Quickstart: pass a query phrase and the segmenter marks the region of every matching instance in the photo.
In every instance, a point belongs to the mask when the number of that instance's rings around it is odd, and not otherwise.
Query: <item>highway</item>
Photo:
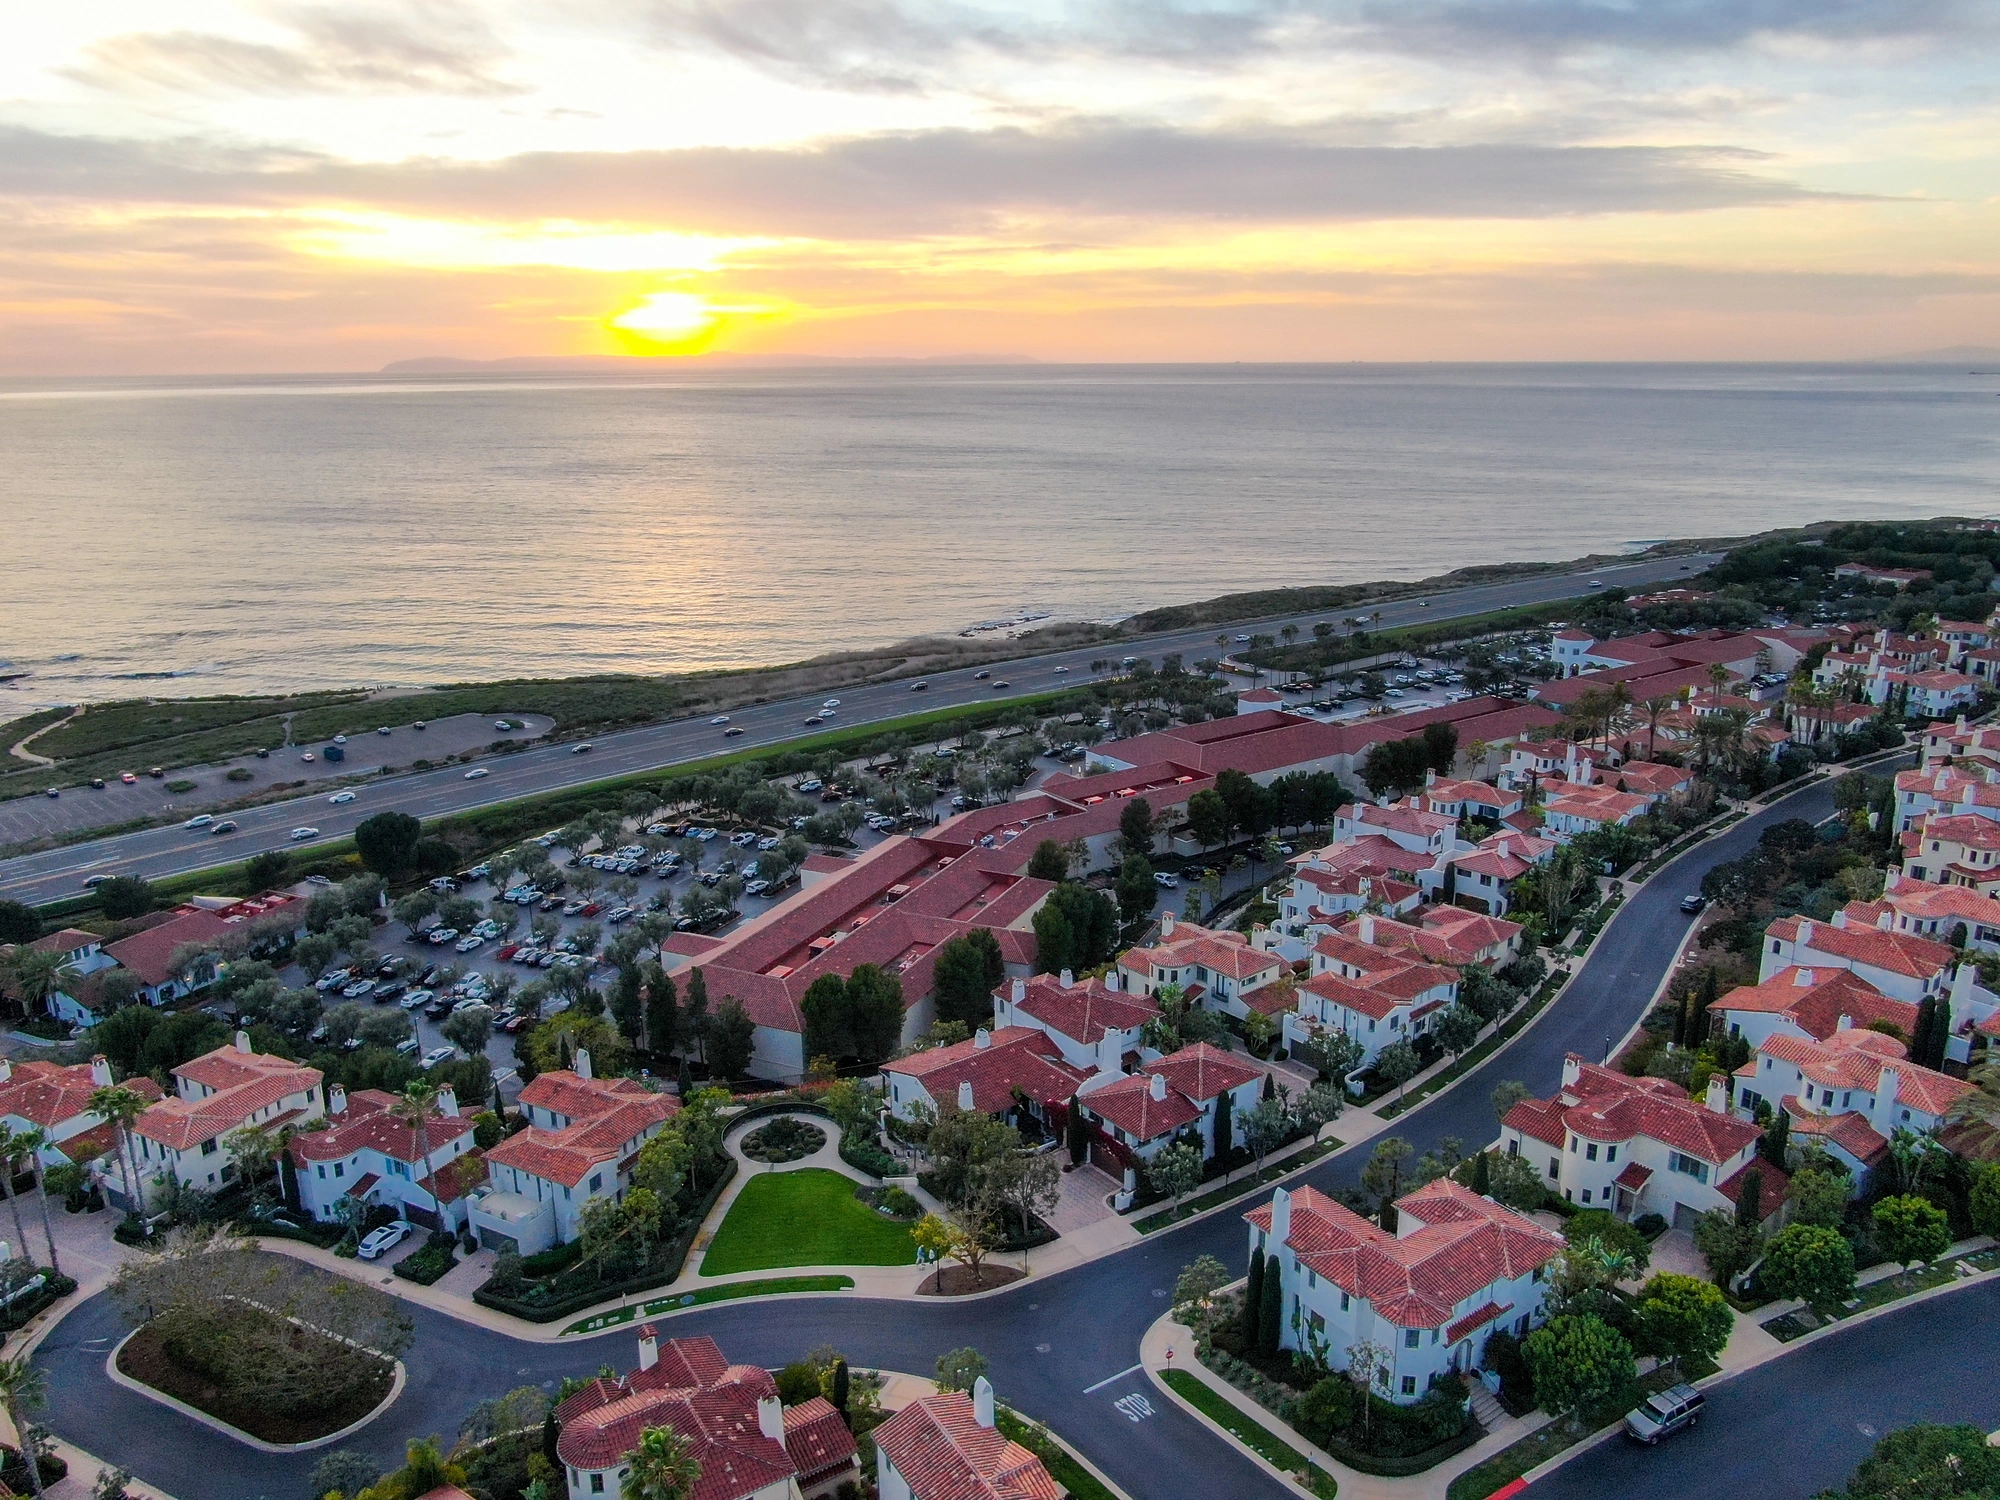
[[[1136,1364],[1140,1339],[1161,1314],[1179,1268],[1206,1252],[1241,1272],[1247,1245],[1240,1214],[1253,1199],[1101,1259],[976,1301],[929,1304],[845,1298],[796,1298],[779,1307],[746,1302],[698,1309],[662,1320],[669,1335],[712,1333],[731,1358],[776,1367],[818,1343],[832,1343],[858,1364],[925,1372],[943,1351],[970,1344],[987,1356],[1001,1397],[1050,1424],[1138,1500],[1186,1496],[1277,1497],[1291,1495],[1155,1390]],[[1470,1149],[1497,1133],[1488,1095],[1501,1079],[1519,1079],[1540,1096],[1555,1089],[1567,1051],[1597,1059],[1642,1016],[1687,927],[1678,905],[1713,864],[1741,856],[1771,825],[1789,818],[1821,819],[1832,810],[1832,785],[1820,781],[1678,858],[1627,901],[1565,992],[1535,1024],[1460,1084],[1399,1118],[1393,1130],[1421,1151],[1452,1135]],[[102,1293],[71,1312],[33,1356],[51,1383],[50,1420],[56,1431],[172,1493],[249,1500],[296,1491],[296,1460],[257,1454],[108,1382],[104,1354],[123,1328]],[[452,1431],[471,1404],[519,1384],[542,1384],[610,1362],[626,1368],[633,1354],[629,1328],[564,1345],[529,1343],[410,1305],[417,1332],[406,1393],[382,1418],[348,1443],[389,1464],[411,1437]],[[1904,1399],[1947,1410],[1963,1390],[1937,1378],[1935,1370],[1990,1370],[1995,1357],[1981,1322],[1928,1321],[1929,1344],[1887,1337],[1907,1314],[1898,1312],[1870,1326],[1866,1412],[1885,1405],[1877,1388],[1908,1387]],[[1802,1496],[1851,1464],[1851,1443],[1830,1457],[1812,1446],[1846,1415],[1838,1400],[1815,1401],[1814,1423],[1760,1422],[1755,1449],[1727,1447],[1728,1462],[1800,1477],[1766,1492]],[[1287,1180],[1329,1190],[1357,1183],[1368,1152],[1359,1148],[1337,1154]],[[1595,1483],[1599,1449],[1559,1476],[1574,1494],[1627,1494],[1622,1485]],[[1684,1495],[1699,1487],[1679,1476],[1629,1493]],[[1854,1336],[1844,1332],[1816,1348],[1814,1359],[1830,1358]],[[1780,1389],[1797,1366],[1782,1359],[1766,1369]],[[1726,1425],[1700,1428],[1699,1439],[1733,1443]],[[1671,1447],[1656,1457],[1678,1464]]]
[[[820,732],[803,721],[818,709],[818,699],[800,698],[744,708],[730,717],[743,733],[732,737],[703,718],[678,720],[595,737],[586,755],[561,742],[479,762],[487,776],[469,779],[463,766],[418,772],[362,783],[353,802],[334,806],[324,791],[229,814],[240,830],[221,836],[174,826],[127,833],[0,861],[0,897],[38,905],[80,894],[88,877],[126,875],[155,879],[243,859],[263,850],[307,848],[288,839],[293,827],[316,827],[322,842],[344,837],[365,817],[392,809],[428,819],[634,773],[663,770],[729,751],[772,748]],[[1188,660],[1217,653],[1215,628],[1206,628],[995,663],[985,681],[966,669],[930,678],[925,692],[913,692],[907,679],[842,690],[828,729],[883,721],[922,711],[1045,693],[1092,680],[1090,662],[1112,653],[1153,659],[1177,652]],[[1595,580],[1625,589],[1681,580],[1718,562],[1721,554],[1700,554],[1450,591],[1380,606],[1380,630],[1578,596]],[[1274,632],[1291,622],[1304,631],[1339,612],[1316,613],[1234,626],[1226,633]]]

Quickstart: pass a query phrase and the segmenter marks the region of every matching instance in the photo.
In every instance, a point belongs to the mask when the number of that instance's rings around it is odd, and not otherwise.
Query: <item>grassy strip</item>
[[[1533,1469],[1623,1420],[1624,1414],[1648,1396],[1685,1380],[1702,1378],[1693,1371],[1677,1371],[1665,1365],[1639,1378],[1637,1399],[1629,1405],[1615,1400],[1593,1412],[1585,1423],[1558,1418],[1450,1481],[1446,1500],[1484,1500]]]
[[[1342,1148],[1344,1143],[1337,1137],[1328,1136],[1317,1144],[1284,1160],[1271,1163],[1252,1176],[1227,1183],[1183,1204],[1179,1213],[1170,1208],[1135,1221],[1134,1227],[1142,1236],[1183,1221],[1189,1216],[1249,1194],[1268,1183],[1290,1174]]]
[[[1380,1119],[1392,1119],[1474,1070],[1517,1035],[1550,1003],[1566,981],[1563,976],[1552,976],[1490,1035],[1463,1054],[1458,1060],[1377,1112]]]
[[[1040,1455],[1045,1468],[1072,1500],[1118,1500],[1117,1495],[1060,1444],[1051,1442]],[[1011,1410],[1001,1406],[996,1412],[996,1426],[1008,1439],[1036,1451],[1028,1442],[1033,1424]]]
[[[1924,1291],[1952,1283],[1959,1279],[1955,1266],[1961,1261],[1970,1264],[1976,1271],[1989,1271],[2000,1265],[2000,1246],[1940,1260],[1919,1268],[1876,1280],[1859,1288],[1856,1297],[1832,1311],[1832,1322],[1843,1321]],[[1783,1342],[1790,1342],[1825,1324],[1816,1322],[1809,1325],[1788,1312],[1760,1326]]]
[[[1162,1380],[1179,1396],[1276,1467],[1292,1475],[1323,1500],[1333,1500],[1338,1487],[1334,1478],[1187,1370],[1163,1371]]]
[[[853,1289],[855,1282],[846,1275],[815,1275],[761,1279],[707,1288],[652,1300],[600,1314],[572,1323],[562,1331],[564,1335],[593,1333],[646,1317],[656,1316],[683,1308],[743,1298],[796,1293],[834,1292]]]

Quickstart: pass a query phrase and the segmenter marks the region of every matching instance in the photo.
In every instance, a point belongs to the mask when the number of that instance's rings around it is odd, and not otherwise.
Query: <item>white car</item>
[[[471,780],[486,778],[490,773],[488,768],[474,768],[465,773],[463,779]]]
[[[422,1008],[435,998],[434,991],[427,989],[418,989],[412,991],[400,1001],[401,1008],[406,1011],[412,1011]]]
[[[319,837],[319,831],[316,827],[302,826],[291,830],[289,836],[292,841],[300,841]]]
[[[837,709],[840,705],[840,700],[837,698],[830,698],[825,700],[822,706],[827,709]]]
[[[428,942],[434,946],[440,946],[459,937],[458,929],[447,927],[432,928],[425,936]]]
[[[486,938],[474,933],[459,939],[454,945],[455,951],[463,954],[475,951],[484,945]]]
[[[455,1048],[448,1046],[441,1046],[424,1053],[419,1065],[423,1071],[429,1071],[441,1063],[449,1061],[454,1056]]]
[[[372,1232],[361,1240],[357,1252],[360,1259],[371,1260],[378,1258],[397,1245],[412,1232],[413,1226],[409,1221],[398,1219]]]
[[[356,795],[353,791],[341,791],[328,797],[327,801],[331,804],[340,805],[354,802]]]
[[[1179,889],[1179,882],[1177,876],[1169,872],[1155,872],[1154,877],[1156,884],[1163,889]]]
[[[213,820],[212,815],[201,814],[189,818],[182,826],[188,829],[195,829],[208,826]]]
[[[728,724],[730,721],[730,716],[726,714],[722,714],[713,717],[708,721],[711,726],[719,726]]]

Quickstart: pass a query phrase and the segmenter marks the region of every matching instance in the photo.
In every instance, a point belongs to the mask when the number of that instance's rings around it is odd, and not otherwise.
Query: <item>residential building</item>
[[[1099,1072],[1077,1089],[1076,1099],[1087,1121],[1098,1128],[1100,1142],[1114,1143],[1108,1154],[1114,1167],[1129,1167],[1148,1160],[1183,1136],[1198,1143],[1205,1159],[1215,1155],[1217,1112],[1226,1107],[1236,1119],[1259,1102],[1266,1071],[1240,1056],[1200,1042],[1145,1063],[1139,1073],[1124,1075]]]
[[[1852,922],[1845,911],[1838,911],[1828,923],[1800,917],[1779,918],[1767,926],[1760,961],[1759,984],[1790,968],[1850,970],[1883,993],[1914,1005],[1923,998],[1943,992],[1953,958],[1952,950],[1934,940],[1881,927]]]
[[[1378,916],[1369,921],[1370,943],[1390,950],[1403,949],[1427,963],[1455,967],[1477,964],[1490,969],[1505,966],[1519,956],[1523,930],[1522,925],[1450,905],[1425,908],[1412,923]],[[1339,936],[1360,941],[1361,921],[1357,916],[1332,929]]]
[[[1492,917],[1503,917],[1509,908],[1514,885],[1559,847],[1555,840],[1507,830],[1487,837],[1470,851],[1450,857],[1444,897],[1461,906],[1477,900]]]
[[[170,1175],[186,1187],[213,1193],[234,1180],[237,1172],[236,1152],[230,1138],[238,1130],[257,1125],[274,1132],[306,1127],[326,1114],[319,1070],[283,1058],[253,1051],[247,1032],[237,1031],[234,1041],[171,1070],[177,1092],[147,1107],[131,1129],[141,1195],[150,1202],[154,1188]],[[129,1207],[136,1197],[125,1184],[122,1161],[108,1185]]]
[[[82,1165],[118,1148],[116,1128],[89,1109],[91,1096],[98,1088],[110,1086],[114,1080],[108,1061],[100,1055],[83,1064],[63,1065],[34,1059],[15,1063],[0,1057],[0,1126],[13,1133],[41,1132],[45,1138],[39,1154],[46,1167],[71,1162]],[[150,1101],[163,1097],[158,1085],[144,1076],[131,1079],[127,1086]]]
[[[1845,909],[1851,923],[1873,927],[1882,925],[1886,915],[1890,931],[1924,937],[1951,947],[1963,946],[2000,954],[2000,900],[1965,886],[1933,883],[1893,868],[1886,871],[1883,896],[1874,903],[1850,902]]]
[[[388,1207],[402,1218],[429,1228],[464,1229],[468,1196],[486,1177],[486,1167],[474,1145],[472,1119],[461,1112],[453,1089],[443,1088],[427,1117],[421,1150],[415,1125],[391,1113],[398,1097],[378,1090],[360,1090],[350,1097],[337,1085],[330,1089],[325,1128],[295,1133],[288,1144],[303,1210],[321,1222],[341,1222],[343,1199],[367,1207]]]
[[[1771,1036],[1781,1034],[1823,1041],[1845,1026],[1867,1027],[1877,1023],[1893,1025],[1906,1036],[1914,1033],[1918,1012],[1917,1003],[1888,995],[1849,968],[1795,967],[1780,969],[1756,985],[1734,988],[1710,1004],[1711,1026],[1756,1048]]]
[[[2000,822],[1983,815],[1931,814],[1902,836],[1904,871],[1918,880],[1969,889],[1985,896],[2000,895]]]
[[[1762,1041],[1734,1078],[1737,1110],[1749,1115],[1761,1104],[1788,1112],[1792,1145],[1818,1144],[1851,1169],[1858,1190],[1865,1174],[1886,1161],[1890,1141],[1898,1128],[1924,1134],[1945,1124],[1955,1104],[1973,1085],[1907,1061],[1907,1048],[1894,1038],[1872,1030],[1843,1027],[1824,1040],[1775,1034]]]
[[[1654,799],[1643,794],[1618,792],[1603,786],[1577,786],[1566,784],[1542,805],[1543,830],[1551,838],[1566,844],[1580,835],[1596,832],[1606,827],[1630,825],[1648,811]]]
[[[1253,1008],[1264,1009],[1256,1003],[1258,993],[1286,975],[1287,968],[1280,956],[1254,948],[1243,933],[1210,929],[1178,920],[1169,912],[1162,915],[1158,940],[1152,947],[1129,949],[1116,960],[1122,991],[1152,998],[1165,986],[1177,986],[1205,1009],[1244,1018]]]
[[[1068,971],[1006,981],[995,990],[995,1034],[1014,1027],[1040,1030],[1055,1046],[1062,1062],[1075,1069],[1129,1071],[1139,1067],[1143,1026],[1160,1013],[1156,1000],[1124,989],[1118,969],[1100,978],[1077,980]]]
[[[1388,1351],[1389,1362],[1376,1389],[1389,1400],[1406,1404],[1420,1400],[1435,1381],[1478,1369],[1490,1334],[1501,1329],[1519,1337],[1544,1321],[1548,1265],[1566,1247],[1561,1235],[1446,1178],[1398,1198],[1394,1234],[1311,1188],[1277,1189],[1271,1202],[1246,1214],[1252,1250],[1274,1257],[1281,1290],[1280,1342],[1283,1347],[1312,1353],[1333,1369],[1346,1369],[1349,1349],[1366,1340]]]
[[[118,961],[104,951],[100,935],[79,929],[65,928],[35,940],[28,945],[32,952],[58,954],[63,965],[62,986],[47,997],[46,1008],[50,1015],[73,1026],[90,1026],[99,1018],[87,1001],[93,995],[95,976],[116,967]]]
[[[1905,569],[1878,567],[1866,564],[1849,562],[1834,568],[1834,577],[1876,584],[1888,584],[1899,593],[1915,582],[1933,576],[1928,569]]]
[[[1317,1043],[1322,1032],[1343,1032],[1363,1049],[1355,1073],[1372,1066],[1382,1049],[1397,1042],[1411,1041],[1430,1029],[1457,997],[1458,970],[1424,961],[1409,946],[1377,944],[1377,919],[1365,912],[1344,929],[1321,936],[1310,953],[1311,975],[1298,987],[1294,1010],[1283,1019],[1286,1047]]]
[[[639,1149],[680,1109],[679,1100],[632,1079],[595,1080],[589,1051],[578,1050],[574,1069],[540,1073],[521,1090],[517,1105],[529,1124],[485,1153],[489,1183],[471,1193],[470,1224],[483,1245],[531,1254],[576,1238],[579,1215],[591,1200],[623,1199]]]
[[[872,1431],[877,1455],[876,1483],[879,1500],[1060,1500],[1064,1494],[1038,1458],[997,1431],[994,1390],[982,1375],[970,1394],[948,1391],[919,1399],[895,1413]]]
[[[1752,1164],[1761,1129],[1729,1114],[1725,1087],[1718,1079],[1705,1104],[1690,1100],[1685,1090],[1665,1079],[1631,1077],[1619,1071],[1589,1063],[1573,1052],[1564,1059],[1561,1087],[1552,1098],[1518,1102],[1501,1121],[1500,1149],[1527,1161],[1553,1190],[1578,1206],[1608,1209],[1623,1220],[1654,1212],[1680,1228],[1710,1209],[1734,1206],[1740,1191],[1742,1173]],[[1760,1199],[1769,1211],[1782,1205],[1781,1190]],[[1776,1172],[1767,1162],[1758,1168],[1768,1178]]]
[[[650,1324],[639,1329],[639,1366],[618,1380],[601,1374],[556,1406],[553,1415],[559,1429],[556,1445],[569,1500],[621,1495],[644,1430],[667,1427],[682,1439],[700,1474],[689,1500],[823,1500],[860,1478],[857,1445],[839,1412],[819,1395],[787,1408],[781,1403],[772,1373],[756,1366],[729,1363],[708,1335],[671,1339],[662,1346],[656,1329]]]
[[[982,1028],[967,1040],[942,1047],[926,1048],[883,1065],[890,1111],[905,1122],[955,1109],[982,1111],[1038,1134],[1058,1132],[1066,1118],[1067,1106],[1089,1073],[1064,1061],[1059,1045],[1042,1029],[1025,1026],[1004,1026],[994,1030]]]

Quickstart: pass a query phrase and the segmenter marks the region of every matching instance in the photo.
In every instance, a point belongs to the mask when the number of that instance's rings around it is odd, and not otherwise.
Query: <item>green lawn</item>
[[[644,1317],[651,1317],[688,1307],[744,1298],[784,1294],[832,1292],[853,1289],[853,1279],[842,1274],[774,1278],[735,1283],[662,1297],[576,1321],[563,1330],[564,1334],[594,1333]]]
[[[711,1276],[782,1267],[836,1265],[902,1265],[916,1262],[916,1248],[908,1227],[885,1219],[854,1198],[855,1180],[827,1169],[807,1168],[753,1174],[730,1209],[702,1261],[701,1275]]]

